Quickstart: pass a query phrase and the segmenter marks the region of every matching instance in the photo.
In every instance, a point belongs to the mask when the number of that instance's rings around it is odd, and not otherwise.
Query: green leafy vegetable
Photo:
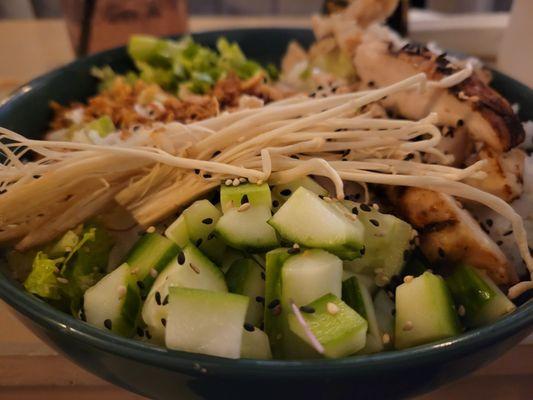
[[[88,131],[92,130],[98,133],[100,137],[105,137],[110,133],[116,130],[116,128],[113,122],[110,117],[106,115],[92,121],[88,123],[85,127]]]
[[[57,275],[59,271],[58,266],[63,260],[63,258],[51,259],[43,252],[38,252],[32,264],[32,270],[25,281],[24,286],[27,291],[46,299],[57,300],[61,299],[61,284],[57,279]]]

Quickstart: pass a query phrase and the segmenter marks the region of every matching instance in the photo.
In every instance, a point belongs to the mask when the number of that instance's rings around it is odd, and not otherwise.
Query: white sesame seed
[[[251,207],[251,204],[249,203],[245,203],[241,205],[237,210],[239,212],[243,212],[247,210]]]
[[[125,295],[127,291],[126,287],[123,285],[119,285],[117,288],[118,296],[119,294],[119,299],[122,299]]]
[[[155,228],[154,226],[151,226],[147,228],[146,232],[149,233],[154,233],[156,229]]]
[[[130,271],[131,276],[132,275],[137,275],[138,271],[139,273],[139,269],[140,268],[136,267],[134,268]]]
[[[294,243],[292,247],[296,249],[299,249],[300,247],[301,246],[297,243]]]
[[[376,203],[375,202],[372,206],[375,210],[379,210],[379,205]]]
[[[258,185],[262,185],[263,184],[263,180],[259,179],[261,180],[257,180],[256,184]]]
[[[408,283],[412,281],[415,278],[411,275],[408,275],[404,277],[403,281],[404,283]]]
[[[375,282],[377,286],[382,287],[389,283],[390,279],[389,277],[383,274],[377,274],[375,278]]]
[[[72,248],[70,247],[66,247],[65,250],[67,252],[71,252],[72,250]]]
[[[327,202],[331,202],[333,200],[329,197],[325,196],[324,198],[323,196],[323,200]]]
[[[382,339],[383,344],[385,344],[385,345],[390,343],[391,342],[391,338],[390,334],[386,333],[384,333]]]
[[[328,302],[326,306],[327,312],[332,315],[336,315],[340,310],[338,306],[335,304],[331,302]]]
[[[66,284],[69,282],[68,279],[62,277],[58,277],[56,278],[58,282]]]
[[[406,321],[406,322],[403,327],[404,332],[405,331],[409,331],[413,329],[413,325],[412,321]]]
[[[239,178],[239,180],[242,184],[243,183],[247,182],[247,179],[243,177]]]
[[[226,187],[227,186],[231,186],[233,181],[231,179],[227,179],[225,182]]]
[[[241,183],[240,182],[238,178],[235,178],[232,183],[234,187],[235,186],[237,186]]]
[[[357,221],[358,217],[357,215],[353,214],[347,214],[348,218],[352,220],[353,221]]]
[[[158,274],[158,271],[156,269],[152,268],[151,267],[150,272],[151,277],[156,278]]]
[[[465,316],[466,312],[465,307],[462,305],[461,304],[458,308],[458,315],[462,317]]]

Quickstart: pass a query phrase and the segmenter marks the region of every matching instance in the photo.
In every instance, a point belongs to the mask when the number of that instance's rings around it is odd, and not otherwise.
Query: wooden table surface
[[[34,400],[39,399],[101,399],[139,399],[140,397],[113,386],[86,372],[55,352],[39,340],[16,319],[6,305],[0,302],[0,399]],[[57,20],[0,22],[0,53],[2,57],[0,64],[0,99],[25,81],[73,59],[73,54],[63,22]],[[533,399],[533,341],[529,340],[514,349],[499,360],[470,376],[421,398],[426,400],[463,399],[471,398],[517,400]],[[308,19],[299,17],[290,18],[238,17],[225,18],[213,17],[191,18],[190,26],[192,31],[238,27],[279,26],[308,26]],[[491,22],[491,35],[496,41],[501,36],[502,17]],[[428,26],[427,21],[417,30],[421,38],[430,35],[424,27]],[[491,49],[482,49],[487,53]]]

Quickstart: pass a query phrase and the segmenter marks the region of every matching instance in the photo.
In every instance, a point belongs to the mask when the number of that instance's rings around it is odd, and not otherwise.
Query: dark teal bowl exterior
[[[46,342],[78,364],[96,375],[124,388],[151,398],[212,399],[266,398],[273,399],[298,399],[403,398],[427,392],[467,374],[497,358],[533,331],[533,301],[529,300],[520,306],[516,312],[487,327],[468,332],[452,339],[406,350],[331,360],[280,361],[231,360],[182,352],[173,352],[143,343],[115,336],[58,311],[23,290],[22,286],[9,277],[7,271],[0,269],[0,297],[16,310],[24,324]],[[75,100],[83,100],[95,92],[96,81],[88,75],[91,66],[108,64],[120,71],[132,67],[123,48],[118,48],[79,60],[30,82],[0,104],[0,125],[34,138],[40,137],[45,130],[51,115],[48,104],[51,99],[63,103]],[[279,62],[288,42],[293,39],[308,45],[312,39],[311,31],[296,29],[252,29],[196,34],[195,38],[204,44],[213,45],[220,34],[239,42],[246,54],[262,62]],[[533,95],[530,89],[504,75],[495,73],[495,86],[513,102],[521,103],[522,119],[533,119]]]

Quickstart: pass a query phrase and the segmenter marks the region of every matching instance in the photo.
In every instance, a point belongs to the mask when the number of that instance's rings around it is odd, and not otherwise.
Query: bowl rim
[[[253,378],[262,378],[275,377],[289,379],[288,372],[292,378],[308,378],[312,375],[329,376],[354,375],[367,369],[387,371],[400,367],[422,365],[431,362],[449,360],[481,349],[488,346],[495,341],[503,340],[523,331],[533,331],[533,298],[519,306],[516,311],[488,326],[468,331],[457,336],[436,342],[407,349],[335,359],[277,360],[230,359],[193,353],[169,350],[139,340],[124,338],[86,323],[56,309],[42,300],[24,291],[21,285],[15,282],[0,270],[0,297],[14,309],[35,323],[57,334],[66,335],[76,341],[88,344],[102,351],[169,370],[177,370],[193,375],[205,375],[224,377],[235,376]],[[87,57],[81,58],[41,75],[22,85],[0,102],[0,111],[11,106],[19,97],[27,95],[41,86],[54,77],[62,74],[65,69],[74,69],[78,67],[112,55],[123,50],[125,46],[119,46]],[[250,28],[214,30],[193,33],[192,36],[211,35],[219,35],[230,32],[245,31],[265,32],[274,31],[311,31],[304,28]]]

